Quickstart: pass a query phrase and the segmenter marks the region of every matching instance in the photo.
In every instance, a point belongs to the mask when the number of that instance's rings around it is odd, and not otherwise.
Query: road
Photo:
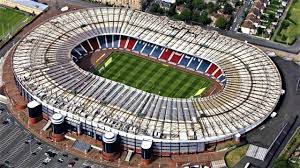
[[[236,14],[233,22],[230,28],[231,31],[237,31],[239,27],[242,23],[244,19],[244,16],[247,14],[244,12],[248,11],[251,6],[251,0],[247,0],[240,8]]]

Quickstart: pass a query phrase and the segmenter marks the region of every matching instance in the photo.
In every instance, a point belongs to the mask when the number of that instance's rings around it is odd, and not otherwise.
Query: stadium
[[[12,61],[14,77],[20,92],[29,102],[35,102],[41,104],[44,118],[55,119],[52,115],[59,113],[63,116],[69,131],[81,132],[98,140],[111,141],[115,139],[126,149],[132,149],[139,153],[142,146],[152,147],[154,153],[163,155],[204,152],[206,144],[218,142],[234,138],[238,140],[241,135],[251,130],[263,122],[273,111],[282,93],[281,77],[275,65],[267,55],[257,48],[244,42],[221,35],[217,32],[175,21],[169,20],[168,18],[123,8],[107,8],[103,7],[77,10],[62,14],[48,20],[38,26],[18,43]],[[105,136],[108,132],[109,137]]]

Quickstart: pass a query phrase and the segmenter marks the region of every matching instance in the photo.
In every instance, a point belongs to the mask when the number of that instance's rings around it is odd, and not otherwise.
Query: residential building
[[[119,6],[128,7],[134,9],[141,10],[142,8],[142,4],[143,0],[93,0],[96,2],[100,2],[104,4],[107,4],[115,6]]]
[[[2,5],[7,6],[13,8],[18,8],[19,10],[34,14],[38,15],[42,13],[44,11],[48,9],[48,6],[44,4],[40,3],[30,0],[0,0],[0,5]]]

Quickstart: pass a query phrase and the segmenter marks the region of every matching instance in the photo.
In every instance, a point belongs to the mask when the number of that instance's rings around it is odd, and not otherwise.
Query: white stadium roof
[[[182,22],[172,21],[165,17],[155,16],[150,14],[123,8],[92,8],[68,12],[45,21],[26,36],[18,45],[13,58],[13,69],[18,82],[33,98],[44,106],[66,116],[69,120],[82,122],[102,130],[110,130],[121,135],[132,136],[142,140],[146,137],[153,137],[153,141],[184,141],[213,142],[231,138],[237,133],[244,133],[252,129],[265,120],[273,111],[281,94],[281,77],[275,65],[265,53],[255,47],[238,40],[223,36],[214,31],[206,30],[200,27],[187,25]],[[163,46],[184,53],[208,60],[222,68],[226,76],[226,85],[222,92],[207,97],[182,99],[164,97],[145,92],[98,76],[79,68],[72,60],[70,54],[71,50],[81,42],[102,34],[120,34],[132,37]],[[114,96],[109,95],[113,92],[117,92]]]

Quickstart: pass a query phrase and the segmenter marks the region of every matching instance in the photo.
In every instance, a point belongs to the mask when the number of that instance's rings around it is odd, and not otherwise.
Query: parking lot
[[[29,168],[34,168],[47,167],[51,168],[60,167],[60,168],[64,167],[84,168],[92,167],[94,168],[102,166],[96,165],[88,161],[77,158],[61,151],[57,150],[50,146],[41,142],[34,137],[16,122],[10,114],[8,113],[3,105],[0,105],[0,167]]]

